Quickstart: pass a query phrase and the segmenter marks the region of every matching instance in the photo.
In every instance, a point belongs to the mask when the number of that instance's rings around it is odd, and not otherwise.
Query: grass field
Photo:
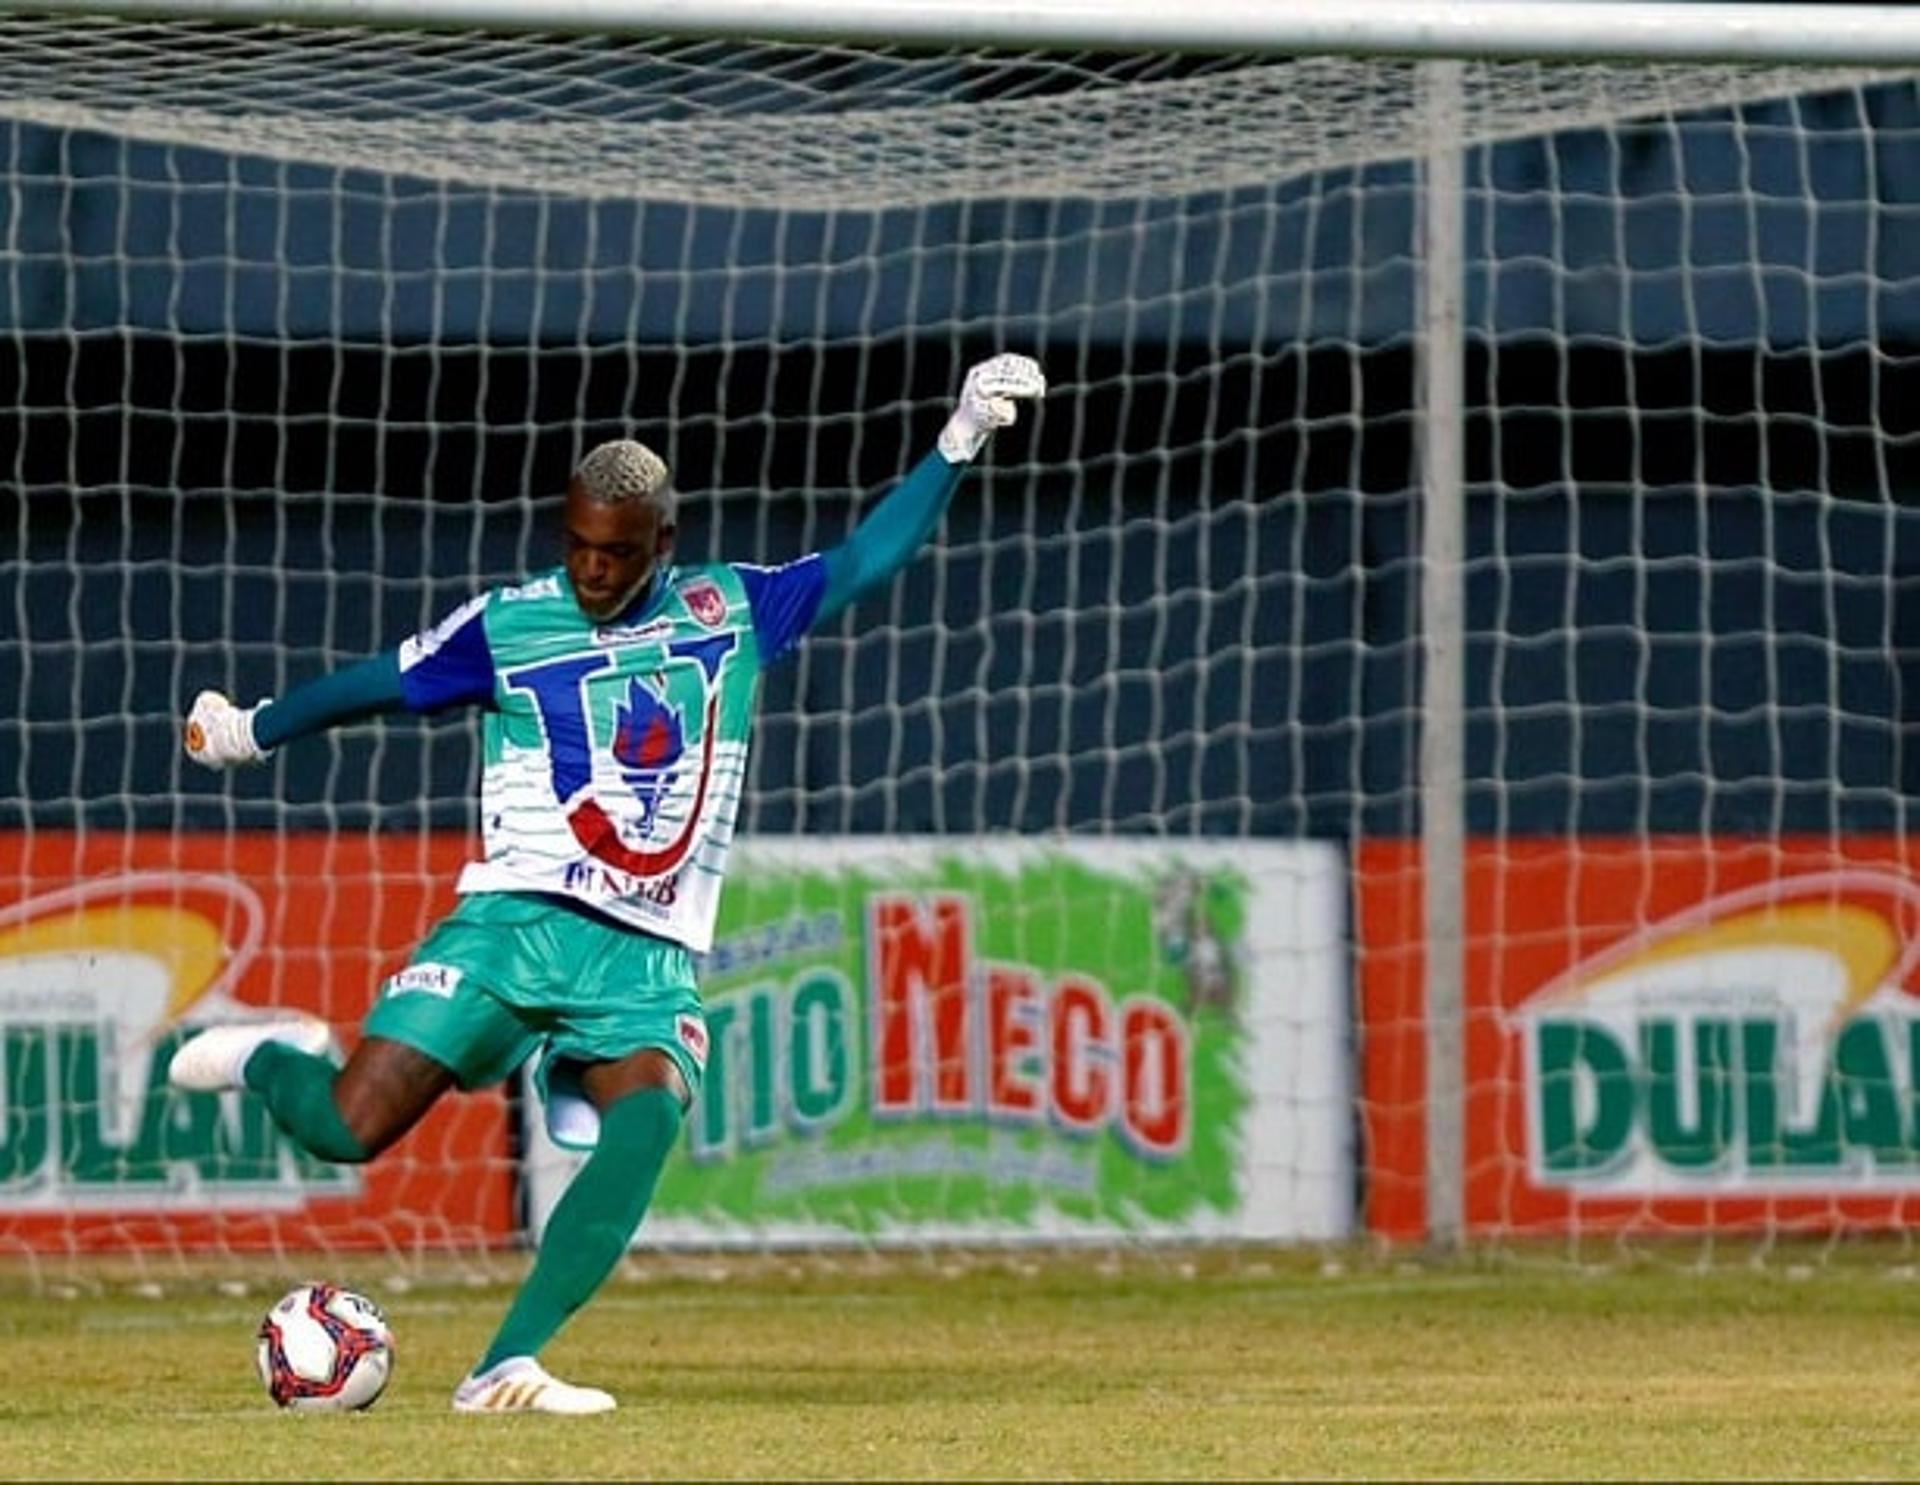
[[[1920,1475],[1920,1281],[1903,1256],[1727,1261],[1704,1274],[1668,1263],[1599,1270],[1546,1261],[1506,1265],[1238,1257],[684,1262],[612,1285],[547,1354],[557,1374],[609,1387],[623,1400],[617,1414],[582,1420],[452,1416],[447,1393],[487,1337],[508,1289],[363,1284],[389,1308],[400,1346],[394,1385],[369,1414],[315,1418],[276,1414],[252,1378],[251,1329],[272,1295],[220,1296],[200,1282],[142,1295],[107,1282],[65,1296],[13,1294],[0,1311],[7,1384],[0,1396],[0,1473],[11,1478],[1076,1478],[1179,1477],[1888,1478]]]

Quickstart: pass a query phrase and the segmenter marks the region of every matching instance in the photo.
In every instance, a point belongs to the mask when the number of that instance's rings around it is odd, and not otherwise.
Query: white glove
[[[976,457],[992,432],[1015,423],[1017,415],[1016,399],[1037,399],[1046,393],[1046,380],[1036,360],[1007,352],[975,365],[967,373],[956,409],[938,438],[938,449],[949,463],[964,463]]]
[[[260,749],[254,738],[254,716],[263,702],[252,708],[239,708],[218,691],[204,690],[197,695],[186,724],[184,742],[186,752],[192,760],[208,768],[216,769],[265,761],[269,750]]]

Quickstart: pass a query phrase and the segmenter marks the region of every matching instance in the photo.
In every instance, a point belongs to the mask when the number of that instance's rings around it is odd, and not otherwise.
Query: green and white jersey
[[[610,918],[701,952],[709,948],[742,791],[760,672],[798,640],[819,610],[826,566],[817,554],[777,569],[724,564],[670,568],[646,603],[619,620],[599,625],[581,613],[562,568],[482,595],[400,647],[401,684],[410,710],[431,711],[466,701],[484,704],[483,860],[467,865],[458,882],[459,893],[534,892],[566,895]]]

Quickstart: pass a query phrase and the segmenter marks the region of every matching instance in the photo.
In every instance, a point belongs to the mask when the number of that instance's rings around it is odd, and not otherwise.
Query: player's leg
[[[260,1095],[279,1127],[309,1153],[332,1162],[355,1163],[371,1159],[411,1129],[447,1089],[495,1083],[527,1056],[538,1041],[519,1015],[486,987],[495,965],[521,969],[524,950],[512,912],[469,898],[422,943],[413,963],[388,979],[363,1025],[363,1038],[343,1069],[322,1053],[330,1041],[323,1025],[306,1018],[212,1027],[184,1045],[172,1061],[169,1078],[178,1087],[202,1092],[244,1086]]]
[[[701,1076],[707,1041],[690,956],[677,945],[590,923],[555,924],[556,939],[573,947],[572,961],[592,968],[569,984],[535,1080],[555,1140],[591,1151],[548,1217],[534,1266],[480,1364],[455,1395],[460,1411],[598,1411],[615,1406],[608,1394],[555,1381],[534,1358],[602,1285],[624,1256],[646,1213]]]
[[[311,1155],[337,1163],[366,1162],[406,1132],[455,1080],[450,1068],[410,1046],[373,1035],[363,1040],[342,1069],[326,1053],[332,1040],[322,1022],[292,1020],[237,1024],[207,1029],[184,1044],[170,1063],[169,1082],[185,1091],[210,1092],[247,1087],[261,1096],[279,1127]]]
[[[246,1086],[261,1096],[278,1126],[307,1151],[321,1159],[354,1164],[372,1159],[411,1129],[456,1081],[452,1068],[404,1042],[368,1034],[340,1069],[328,1059],[276,1041],[266,1042],[248,1058],[242,1075]]]
[[[511,1356],[535,1356],[601,1285],[625,1253],[644,1216],[661,1171],[679,1133],[689,1093],[678,1069],[665,1053],[649,1048],[617,1063],[593,1064],[580,1079],[601,1115],[598,1143],[550,1213],[535,1265],[481,1362],[481,1371]]]
[[[615,1400],[603,1391],[558,1382],[534,1359],[566,1322],[598,1290],[626,1252],[643,1219],[661,1171],[677,1137],[690,1096],[685,1078],[671,1056],[657,1049],[645,1049],[618,1061],[587,1064],[579,1081],[600,1115],[597,1144],[550,1213],[532,1270],[482,1360],[454,1397],[457,1410],[478,1412],[528,1410],[584,1413],[612,1409]]]

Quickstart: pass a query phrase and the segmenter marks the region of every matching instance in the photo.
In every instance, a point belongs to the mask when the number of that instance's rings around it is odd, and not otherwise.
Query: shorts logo
[[[681,591],[682,599],[690,615],[702,625],[710,629],[719,627],[726,621],[728,610],[726,599],[717,586],[710,581],[702,579],[687,584]]]
[[[387,983],[387,994],[424,993],[449,999],[463,978],[464,970],[454,966],[431,963],[410,966],[391,977]]]
[[[678,1039],[700,1069],[705,1069],[708,1050],[708,1033],[703,1017],[683,1013],[676,1016],[675,1028]]]

